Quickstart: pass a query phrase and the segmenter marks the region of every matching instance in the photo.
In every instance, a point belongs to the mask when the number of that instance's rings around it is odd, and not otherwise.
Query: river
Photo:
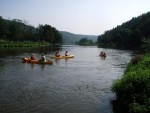
[[[45,65],[22,63],[21,58],[31,55],[31,52],[23,52],[19,54],[12,55],[10,54],[6,57],[0,57],[0,113],[113,113],[112,108],[110,101],[115,98],[115,93],[111,92],[111,88],[113,81],[121,77],[126,69],[127,64],[130,60],[132,56],[132,52],[130,51],[110,49],[97,48],[96,46],[63,46],[60,50],[60,54],[64,54],[67,49],[68,54],[72,54],[76,57],[68,60],[62,59],[59,60],[51,59],[50,56],[54,55],[54,51],[50,49],[44,53],[47,59],[53,61],[53,65]],[[99,53],[103,50],[106,52],[107,56],[105,59],[99,57]],[[41,51],[33,51],[37,58],[40,58]]]

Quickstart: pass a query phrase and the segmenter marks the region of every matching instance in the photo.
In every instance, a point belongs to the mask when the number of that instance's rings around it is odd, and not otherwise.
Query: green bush
[[[131,63],[128,66],[128,68],[126,72],[122,78],[115,81],[114,82],[112,87],[112,91],[116,93],[117,99],[115,107],[116,105],[117,107],[117,103],[120,108],[121,109],[126,108],[126,112],[135,113],[146,113],[150,112],[150,76],[150,59],[149,55],[145,55],[136,65]]]
[[[141,59],[143,56],[143,55],[138,54],[134,56],[131,60],[131,64],[135,65],[138,64],[138,63]]]

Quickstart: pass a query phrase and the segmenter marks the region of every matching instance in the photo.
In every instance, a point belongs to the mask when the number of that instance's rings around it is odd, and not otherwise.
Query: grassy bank
[[[19,47],[33,47],[44,46],[42,45],[47,46],[49,46],[51,44],[47,42],[38,42],[24,41],[23,42],[17,41],[10,41],[0,40],[0,47],[2,48],[6,48]]]
[[[115,113],[150,113],[150,54],[148,54],[141,57],[142,56],[138,56],[131,60],[131,61],[128,65],[127,69],[122,77],[114,82],[112,87],[112,91],[116,93],[116,100],[113,101],[113,106]]]

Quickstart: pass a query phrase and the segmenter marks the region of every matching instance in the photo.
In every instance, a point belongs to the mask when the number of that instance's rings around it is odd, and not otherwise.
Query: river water
[[[113,113],[112,108],[110,101],[115,98],[115,94],[111,93],[111,88],[113,81],[122,76],[126,67],[132,56],[132,52],[130,51],[110,49],[97,48],[96,46],[91,47],[79,46],[63,46],[60,50],[60,54],[64,54],[67,49],[68,54],[72,54],[76,57],[68,60],[62,59],[59,60],[51,59],[50,56],[54,55],[54,51],[50,49],[45,53],[46,58],[53,61],[53,65],[46,65],[32,64],[22,63],[21,58],[31,55],[31,52],[22,52],[22,53],[0,58],[0,113]],[[107,56],[105,59],[99,57],[99,53],[103,50],[106,51]],[[34,51],[37,58],[40,58],[41,51]]]

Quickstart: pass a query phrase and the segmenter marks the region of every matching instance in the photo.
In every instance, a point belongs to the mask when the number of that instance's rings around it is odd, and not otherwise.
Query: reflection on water
[[[61,50],[61,46],[52,46],[54,47],[50,46],[44,46],[40,47],[32,47],[34,48],[29,47],[23,48],[24,47],[20,48],[15,47],[17,48],[0,48],[0,55],[1,53],[0,58],[14,55],[19,55],[23,53],[44,53],[42,52],[47,53],[56,51]]]
[[[60,54],[64,54],[66,50],[71,54],[75,55],[75,58],[69,59],[51,59],[50,56],[54,55],[56,49],[48,48],[44,51],[45,50],[27,52],[23,52],[18,54],[13,55],[9,55],[9,57],[1,57],[0,60],[0,107],[0,113],[113,113],[112,108],[110,102],[115,96],[110,89],[113,81],[122,75],[125,69],[127,64],[131,58],[131,51],[126,51],[109,49],[105,49],[94,47],[70,46],[63,46],[60,50]],[[53,65],[43,65],[35,64],[21,63],[21,58],[28,56],[34,52],[37,57],[41,55],[41,52],[44,52],[47,59],[53,61]],[[99,51],[106,50],[107,56],[105,59],[99,57]]]

